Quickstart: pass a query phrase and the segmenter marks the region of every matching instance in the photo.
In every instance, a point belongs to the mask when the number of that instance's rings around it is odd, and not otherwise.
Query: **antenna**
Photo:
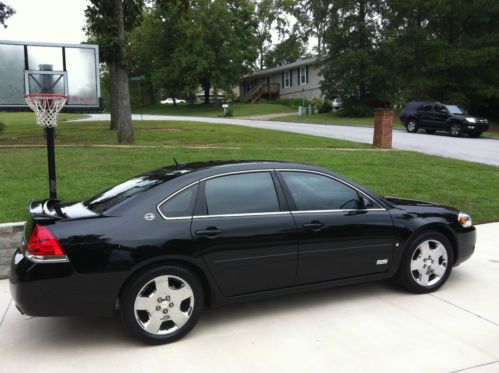
[[[177,169],[178,169],[179,163],[177,161],[175,157],[173,157],[173,160]]]

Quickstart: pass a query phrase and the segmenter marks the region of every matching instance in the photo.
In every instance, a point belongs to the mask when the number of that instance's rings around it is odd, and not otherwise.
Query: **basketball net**
[[[64,106],[67,100],[67,96],[56,94],[27,94],[25,99],[29,107],[34,111],[36,118],[36,123],[41,126],[48,128],[56,127],[57,123],[57,115]]]

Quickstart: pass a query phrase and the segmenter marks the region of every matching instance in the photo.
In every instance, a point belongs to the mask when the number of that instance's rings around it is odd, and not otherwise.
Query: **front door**
[[[281,171],[280,175],[290,203],[299,234],[299,249],[298,268],[296,281],[297,285],[352,277],[387,272],[391,264],[395,242],[391,217],[388,211],[354,188],[326,175],[308,172],[294,171]]]
[[[224,296],[231,296],[291,286],[295,277],[297,265],[297,242],[296,229],[293,218],[286,206],[283,194],[279,186],[274,173],[270,171],[239,173],[211,178],[201,183],[198,204],[203,211],[194,215],[191,228],[195,243]]]

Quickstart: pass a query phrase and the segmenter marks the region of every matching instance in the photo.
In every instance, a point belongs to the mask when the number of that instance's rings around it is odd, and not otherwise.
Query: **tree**
[[[360,102],[364,101],[368,92],[375,92],[380,96],[388,92],[377,85],[380,67],[376,65],[377,49],[381,28],[377,11],[381,2],[377,0],[362,0],[354,2],[347,0],[337,1],[337,12],[331,15],[331,21],[325,35],[325,43],[327,47],[327,54],[321,59],[323,79],[321,85],[322,90],[329,98],[340,97],[345,101],[355,98]]]
[[[281,42],[274,46],[265,56],[265,67],[270,68],[280,66],[294,62],[295,62],[305,56],[306,50],[303,42],[299,36],[295,35],[291,35],[291,36],[285,39]]]
[[[261,0],[256,3],[256,8],[255,12],[258,25],[256,32],[256,40],[258,55],[257,66],[260,70],[270,66],[265,66],[265,59],[272,43],[272,32],[277,30],[279,34],[283,34],[287,24],[287,20],[283,11],[283,7],[281,1],[271,0]]]
[[[97,43],[101,48],[101,60],[110,66],[111,98],[111,129],[117,129],[118,143],[133,143],[134,139],[133,128],[131,120],[131,112],[127,70],[128,66],[127,53],[127,37],[126,32],[130,31],[141,22],[144,0],[90,0],[91,4],[85,11],[87,22],[86,31],[90,41]]]
[[[0,25],[1,25],[5,28],[7,28],[6,21],[8,18],[15,14],[15,10],[11,7],[2,2],[0,2]]]

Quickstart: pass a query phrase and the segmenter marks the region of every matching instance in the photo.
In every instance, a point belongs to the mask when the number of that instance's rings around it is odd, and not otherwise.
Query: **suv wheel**
[[[136,337],[149,344],[161,344],[173,342],[181,338],[193,328],[199,318],[203,308],[203,293],[201,284],[195,275],[186,269],[177,266],[165,265],[148,270],[136,277],[124,290],[120,308],[121,318],[126,328]]]
[[[407,123],[406,128],[407,132],[411,133],[415,133],[417,132],[419,128],[416,119],[412,118],[410,118]]]
[[[462,131],[461,124],[457,122],[452,122],[449,129],[449,132],[452,137],[457,137],[461,136]]]

